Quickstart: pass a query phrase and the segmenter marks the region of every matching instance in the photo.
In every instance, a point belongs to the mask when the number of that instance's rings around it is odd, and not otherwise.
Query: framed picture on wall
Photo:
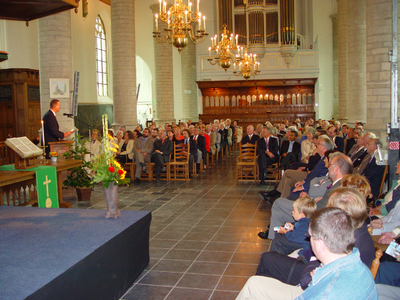
[[[51,99],[64,98],[70,98],[69,82],[69,78],[51,78],[49,79],[50,83],[50,97]]]

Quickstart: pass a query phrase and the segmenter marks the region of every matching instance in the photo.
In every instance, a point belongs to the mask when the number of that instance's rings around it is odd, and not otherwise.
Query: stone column
[[[62,78],[69,79],[69,90],[73,89],[72,52],[71,25],[71,14],[74,10],[71,10],[38,19],[39,72],[41,112],[42,117],[50,107],[50,91],[49,78]],[[63,115],[63,113],[71,113],[71,97],[66,98],[57,98],[60,102],[61,107],[57,115],[57,120],[59,124],[60,131],[64,132],[74,127],[74,120]],[[75,196],[75,188],[68,188],[63,190],[63,198],[67,199]],[[67,171],[61,172],[61,183],[67,178]]]
[[[365,123],[367,118],[367,108],[365,99],[367,95],[366,90],[366,0],[353,0],[349,1],[348,18],[349,21],[348,34],[348,112],[349,122],[352,123],[357,120]]]
[[[347,21],[348,15],[348,0],[337,0],[338,11],[337,15],[338,31],[338,112],[339,114],[338,119],[342,122],[348,122],[348,56],[348,25]]]
[[[182,83],[182,117],[183,115],[182,121],[192,120],[193,122],[197,122],[199,117],[198,114],[197,91],[197,87],[196,80],[197,76],[196,71],[196,46],[193,42],[189,41],[188,45],[182,49],[181,54],[181,61]]]
[[[175,120],[174,113],[174,93],[173,70],[173,58],[172,56],[173,46],[167,42],[163,43],[159,43],[154,37],[155,86],[155,103],[153,103],[154,120],[158,125],[163,125],[167,122],[170,123]],[[158,26],[159,26],[159,30],[162,34],[161,38],[165,35],[163,30],[167,28],[167,24],[159,19]],[[154,17],[155,13],[159,13],[159,4],[155,4],[150,6]],[[153,21],[153,28],[155,32],[155,24]]]
[[[113,108],[114,114],[114,127],[118,127],[121,125],[125,125],[127,129],[134,129],[138,124],[137,120],[136,77],[136,63],[135,40],[135,0],[113,0],[111,4],[111,22],[112,44],[113,54],[112,52],[113,68],[113,96],[114,104]]]
[[[390,122],[391,87],[390,83],[391,75],[390,69],[391,65],[389,60],[388,53],[392,48],[392,0],[366,0],[367,7],[366,11],[367,17],[367,48],[366,57],[367,61],[366,65],[367,79],[367,124],[366,128],[375,133],[380,137],[381,141],[385,142],[386,130],[386,123]]]
[[[38,19],[39,68],[40,91],[41,113],[42,117],[50,107],[50,93],[49,78],[62,78],[69,79],[69,89],[73,89],[72,54],[71,29],[71,11],[67,11]],[[57,115],[57,120],[60,127],[60,131],[64,132],[74,127],[74,120],[63,115],[63,113],[71,113],[71,104],[70,97],[67,98],[57,98],[60,102],[61,108]]]
[[[333,15],[331,15],[332,23],[332,27],[333,49],[333,117],[337,120],[339,116],[339,100],[338,95],[339,91],[338,80],[339,80],[338,73],[338,25],[337,14]]]

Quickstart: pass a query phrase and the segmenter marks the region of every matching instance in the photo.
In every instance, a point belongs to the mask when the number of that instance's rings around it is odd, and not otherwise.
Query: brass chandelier
[[[155,25],[156,29],[152,36],[159,42],[162,43],[167,41],[178,49],[179,53],[188,43],[188,37],[195,43],[203,41],[207,35],[206,30],[205,16],[203,16],[199,10],[199,6],[200,0],[197,0],[197,7],[196,12],[192,11],[192,4],[189,0],[187,6],[180,0],[174,0],[174,5],[167,10],[167,4],[165,1],[159,0],[159,14],[155,14]],[[165,37],[161,37],[161,33],[158,26],[159,19],[163,22],[167,23],[167,27],[165,30]],[[197,30],[190,24],[193,22],[198,22],[198,26]]]
[[[247,52],[247,48],[245,48],[243,52],[243,47],[241,47],[239,52],[236,56],[236,61],[234,64],[234,72],[233,72],[235,76],[242,76],[243,78],[247,80],[253,76],[255,76],[254,77],[260,73],[260,66],[259,68],[260,63],[257,61],[257,57],[256,54],[248,54]]]
[[[232,33],[228,39],[228,34],[227,25],[224,24],[223,32],[221,35],[221,39],[218,43],[218,37],[216,34],[214,38],[211,38],[212,46],[213,47],[209,47],[209,56],[208,60],[211,65],[217,65],[221,67],[226,71],[231,67],[232,63],[236,63],[236,56],[230,51],[239,50],[241,48],[237,45],[238,41],[238,36],[237,34],[234,40]],[[211,56],[211,51],[215,51],[216,55],[213,59]]]

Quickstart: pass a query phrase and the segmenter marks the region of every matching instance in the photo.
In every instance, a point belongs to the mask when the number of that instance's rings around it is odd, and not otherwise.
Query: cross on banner
[[[46,175],[46,181],[43,182],[43,185],[46,185],[46,204],[45,202],[46,208],[48,208],[52,206],[52,201],[49,197],[49,185],[52,181],[48,179],[48,175]]]

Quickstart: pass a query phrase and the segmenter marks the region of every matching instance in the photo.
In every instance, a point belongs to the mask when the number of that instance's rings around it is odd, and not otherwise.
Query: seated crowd
[[[135,163],[135,178],[130,178],[136,183],[140,183],[142,172],[148,173],[146,164],[150,163],[154,163],[155,167],[155,178],[157,183],[160,179],[161,173],[166,172],[165,162],[166,163],[173,159],[174,151],[174,145],[184,144],[190,146],[188,163],[190,172],[189,177],[207,168],[209,159],[214,158],[218,161],[222,160],[223,155],[233,150],[233,146],[240,142],[242,138],[242,128],[238,125],[236,120],[232,123],[230,119],[225,120],[215,120],[214,124],[204,125],[200,120],[198,124],[192,124],[191,121],[179,124],[174,123],[170,124],[166,123],[164,127],[160,126],[158,128],[155,122],[148,128],[142,129],[139,125],[134,131],[128,130],[122,125],[115,135],[113,130],[109,130],[109,135],[115,138],[113,142],[117,149],[116,156],[117,161],[123,165],[130,163]],[[93,130],[92,137],[92,141],[86,143],[86,147],[90,154],[85,159],[92,158],[102,152],[101,144],[98,140],[99,134],[98,130]]]
[[[258,138],[252,126],[247,127],[248,137],[244,137],[242,141],[257,144],[260,184],[264,184],[265,169],[269,165],[278,162],[283,174],[276,188],[268,192],[259,192],[260,198],[272,204],[268,231],[259,232],[259,238],[272,240],[270,251],[262,254],[256,275],[250,278],[238,296],[237,300],[250,299],[379,299],[400,299],[400,257],[398,251],[394,257],[384,253],[374,282],[370,269],[375,256],[375,247],[371,235],[367,229],[367,224],[381,233],[380,244],[388,244],[395,240],[400,243],[400,181],[392,183],[392,188],[381,200],[379,195],[385,168],[376,163],[380,141],[372,132],[366,132],[358,123],[355,128],[349,128],[346,124],[322,122],[314,126],[309,122],[301,131],[298,126],[287,127],[268,125],[259,129],[262,137]],[[367,204],[375,205],[367,216]],[[400,177],[400,162],[397,166],[397,173]]]
[[[383,197],[379,196],[385,168],[377,164],[378,150],[381,143],[374,133],[365,131],[361,123],[356,121],[355,129],[338,122],[319,120],[316,124],[311,118],[302,126],[298,120],[290,125],[287,120],[274,124],[269,123],[247,126],[245,136],[239,122],[228,120],[216,120],[211,124],[196,123],[168,124],[158,127],[154,124],[142,130],[138,127],[132,132],[123,127],[116,133],[115,144],[119,145],[116,158],[122,163],[132,162],[136,164],[135,182],[139,183],[141,174],[148,162],[155,162],[156,181],[160,181],[160,174],[165,171],[165,163],[172,159],[174,145],[190,144],[189,167],[193,174],[207,168],[207,159],[214,156],[218,162],[230,150],[240,145],[253,144],[257,150],[257,159],[260,185],[264,185],[268,175],[267,168],[274,164],[282,174],[279,184],[271,191],[259,192],[260,198],[272,204],[268,229],[258,234],[260,238],[272,240],[270,252],[262,254],[256,275],[249,279],[236,299],[379,299],[400,299],[400,263],[394,258],[384,253],[381,259],[381,264],[375,279],[376,285],[369,269],[375,256],[375,246],[366,224],[383,234],[378,243],[387,244],[395,240],[400,241],[400,181],[392,183],[392,189]],[[367,215],[367,204],[375,205]],[[397,173],[400,177],[400,162],[397,166]]]

